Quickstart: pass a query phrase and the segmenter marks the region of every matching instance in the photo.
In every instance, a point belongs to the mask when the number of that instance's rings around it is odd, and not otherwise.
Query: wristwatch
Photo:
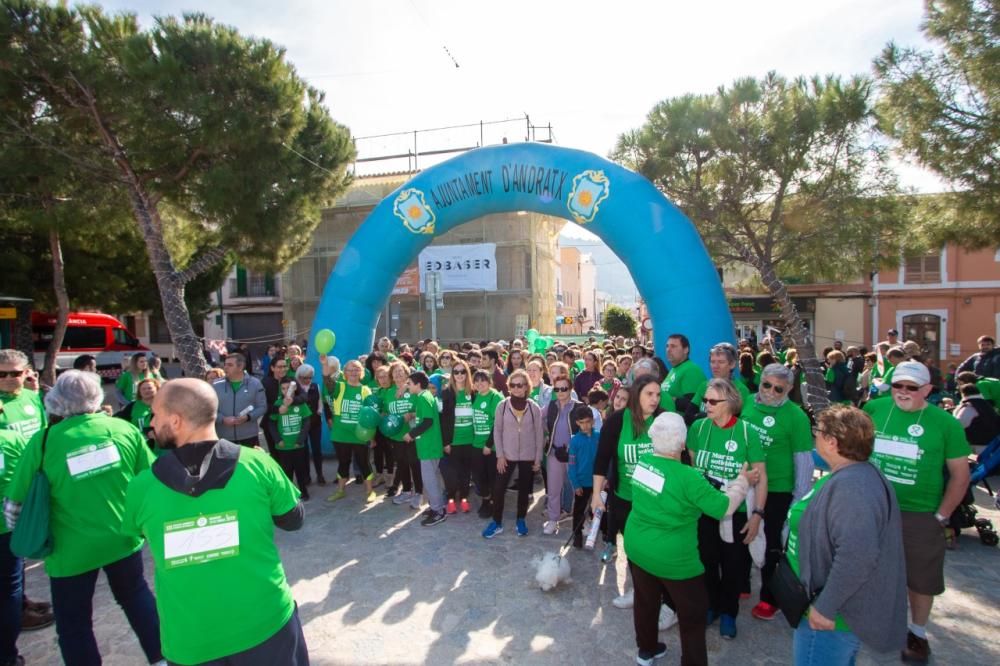
[[[937,512],[935,512],[934,516],[941,526],[947,526],[949,522],[949,518]]]
[[[765,515],[764,510],[759,508],[756,508],[751,512],[755,515],[759,515],[762,519]]]

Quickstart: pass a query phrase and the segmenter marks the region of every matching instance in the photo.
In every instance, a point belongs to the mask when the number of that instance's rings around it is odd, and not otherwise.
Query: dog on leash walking
[[[561,583],[568,584],[571,580],[571,567],[567,558],[556,553],[550,552],[544,554],[541,558],[534,561],[536,568],[536,574],[535,579],[543,592],[551,591]]]

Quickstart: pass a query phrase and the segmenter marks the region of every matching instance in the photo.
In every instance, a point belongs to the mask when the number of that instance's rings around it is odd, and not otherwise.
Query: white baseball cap
[[[903,381],[910,381],[914,383],[918,386],[923,386],[930,383],[930,375],[929,371],[925,365],[919,362],[913,361],[907,361],[901,363],[895,367],[892,377],[892,382]]]

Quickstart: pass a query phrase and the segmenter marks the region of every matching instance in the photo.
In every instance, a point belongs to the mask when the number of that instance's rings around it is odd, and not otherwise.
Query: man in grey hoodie
[[[235,443],[245,446],[257,446],[259,442],[259,421],[267,409],[265,391],[260,381],[245,371],[246,359],[239,353],[232,353],[227,356],[224,363],[225,377],[213,383],[213,388],[218,396],[219,404],[216,420],[216,426],[220,434]]]

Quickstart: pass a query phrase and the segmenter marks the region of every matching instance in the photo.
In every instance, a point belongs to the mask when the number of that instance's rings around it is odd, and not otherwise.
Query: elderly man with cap
[[[122,533],[147,539],[154,563],[156,602],[160,617],[163,655],[172,664],[222,664],[244,666],[262,664],[305,665],[310,662],[297,612],[274,539],[274,527],[292,531],[301,528],[304,514],[298,491],[267,452],[220,439],[215,429],[218,398],[211,386],[194,379],[178,379],[165,384],[154,400],[152,425],[157,443],[166,453],[130,483],[125,500]]]
[[[971,452],[960,423],[950,414],[926,401],[931,389],[929,370],[920,362],[906,361],[895,367],[891,384],[891,400],[876,400],[867,402],[864,409],[872,419],[875,429],[874,451],[871,458],[894,487],[901,511],[908,594],[911,619],[903,661],[926,663],[930,653],[925,628],[935,596],[944,592],[945,527],[949,517],[964,497],[969,481],[968,456]],[[949,477],[946,484],[942,473],[945,467]]]

